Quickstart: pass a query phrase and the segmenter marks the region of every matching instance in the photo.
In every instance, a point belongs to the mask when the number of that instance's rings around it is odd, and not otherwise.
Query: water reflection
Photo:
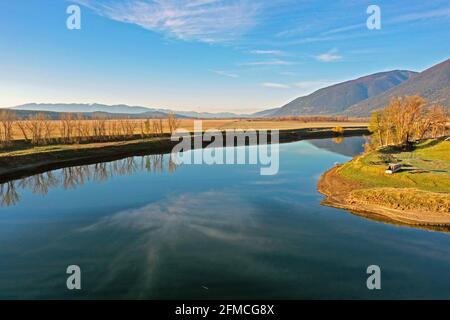
[[[309,140],[308,142],[313,145],[321,149],[327,150],[331,152],[340,154],[345,156],[352,157],[363,152],[365,140],[360,137],[352,137],[348,138],[340,137],[336,137],[332,139],[323,139]]]
[[[338,136],[340,137],[336,137],[331,140],[336,144],[340,144],[344,142],[345,140],[346,139],[342,136]]]
[[[0,184],[0,206],[4,207],[16,205],[20,200],[20,192],[26,190],[30,190],[35,194],[46,196],[51,189],[61,187],[65,190],[75,189],[90,181],[102,183],[115,176],[131,176],[138,172],[158,173],[166,171],[172,173],[176,171],[177,165],[173,160],[171,154],[157,154],[137,157],[131,157],[115,161],[70,167],[38,174],[19,180],[15,180]],[[361,137],[313,140],[307,141],[319,148],[343,155],[352,156],[363,151],[362,141]]]
[[[349,160],[337,152],[348,152],[349,145],[361,146],[364,140],[350,138],[337,145],[330,139],[319,144],[335,152],[313,146],[317,141],[299,142],[280,145],[280,173],[276,176],[260,176],[253,166],[185,166],[172,175],[154,173],[169,169],[169,155],[160,161],[136,156],[135,161],[124,159],[119,162],[53,171],[28,180],[37,179],[36,192],[48,192],[46,199],[33,193],[32,182],[22,193],[18,181],[13,184],[22,198],[20,205],[0,209],[0,299],[319,299],[416,299],[420,298],[449,299],[450,237],[444,234],[378,223],[348,214],[341,210],[320,206],[321,196],[316,191],[317,177],[334,163]],[[385,289],[376,294],[366,289],[365,273],[367,266],[375,263],[383,267]],[[67,291],[67,265],[78,264],[82,269],[82,291]],[[78,189],[64,191],[64,181],[73,181],[65,186]],[[9,191],[9,199],[17,199],[17,193]],[[117,174],[127,175],[119,178],[108,179]],[[51,181],[60,187],[52,191]],[[5,193],[11,185],[6,184],[2,186]],[[76,176],[64,180],[64,174]],[[81,180],[87,184],[78,188]]]
[[[139,208],[122,211],[106,216],[76,231],[84,239],[95,239],[114,234],[116,238],[128,233],[127,241],[120,244],[120,249],[115,242],[109,242],[102,245],[102,250],[110,252],[109,259],[102,278],[97,284],[96,290],[103,293],[120,282],[124,272],[130,273],[123,266],[139,266],[139,281],[125,284],[136,297],[157,298],[161,293],[159,287],[168,274],[176,275],[184,268],[195,268],[198,262],[208,260],[208,264],[202,265],[203,273],[191,275],[191,279],[195,284],[190,289],[194,295],[204,290],[200,288],[200,284],[212,287],[215,283],[207,274],[219,266],[216,261],[226,252],[234,268],[237,264],[244,265],[248,273],[264,274],[267,278],[278,271],[275,266],[258,261],[256,255],[266,253],[276,247],[279,240],[267,240],[264,235],[266,225],[261,224],[259,207],[253,203],[239,197],[240,191],[227,190],[193,193],[189,192],[163,198]],[[198,249],[206,244],[217,247],[217,252]],[[169,256],[176,256],[178,261],[183,261],[181,265],[168,263]],[[252,255],[235,255],[237,250],[252,252]],[[233,206],[224,206],[223,203],[233,203]],[[184,250],[187,246],[192,250]],[[168,289],[163,289],[165,295]],[[129,255],[132,251],[136,255]]]
[[[0,200],[1,206],[12,206],[17,204],[20,200],[20,190],[30,190],[35,194],[46,196],[51,189],[62,187],[66,190],[74,189],[81,186],[90,181],[97,182],[105,182],[114,176],[131,176],[138,172],[158,173],[163,172],[167,172],[172,173],[176,171],[177,166],[173,159],[171,154],[158,154],[151,155],[131,157],[111,162],[105,162],[88,165],[84,165],[69,167],[57,170],[34,175],[29,177],[0,184]],[[364,140],[359,137],[352,137],[348,138],[344,138],[310,140],[306,141],[315,147],[351,157],[362,152]]]
[[[13,181],[2,184],[0,187],[1,206],[8,206],[16,204],[19,200],[19,195],[16,190],[15,183],[14,181]]]
[[[65,190],[74,189],[81,186],[90,181],[102,183],[115,176],[130,176],[138,172],[158,173],[167,172],[172,173],[176,171],[177,166],[173,159],[171,154],[165,155],[161,154],[136,157],[131,157],[111,162],[106,162],[89,165],[74,166],[38,174],[18,180],[9,181],[0,185],[0,192],[1,206],[12,206],[17,204],[20,200],[20,191],[29,190],[35,194],[44,196],[48,194],[51,189],[61,187]]]

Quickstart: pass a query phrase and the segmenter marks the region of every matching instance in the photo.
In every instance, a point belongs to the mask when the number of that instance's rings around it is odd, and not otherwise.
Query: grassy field
[[[272,120],[246,120],[240,119],[238,120],[204,120],[203,126],[207,128],[214,128],[223,130],[228,129],[275,129],[282,130],[312,128],[332,128],[337,126],[346,127],[364,127],[369,124],[365,122],[305,122],[289,120],[278,121]],[[186,120],[188,125],[193,120]]]
[[[355,181],[366,187],[384,187],[407,188],[414,188],[427,191],[438,192],[450,192],[450,141],[437,141],[429,140],[419,144],[414,151],[408,152],[397,152],[394,150],[388,150],[373,152],[363,155],[344,165],[337,170],[339,174],[348,179]],[[385,174],[388,162],[401,162],[405,168],[402,171],[392,175]]]
[[[450,142],[442,140],[427,140],[416,145],[413,151],[406,152],[393,148],[387,148],[363,154],[344,164],[333,168],[324,174],[319,181],[318,190],[327,197],[323,204],[343,208],[368,217],[383,217],[390,221],[423,226],[450,226]],[[403,167],[401,171],[391,175],[384,173],[389,163],[402,163]]]

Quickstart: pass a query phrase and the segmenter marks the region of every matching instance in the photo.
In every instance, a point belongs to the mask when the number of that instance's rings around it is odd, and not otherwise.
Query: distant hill
[[[14,107],[11,109],[21,110],[40,111],[63,112],[83,113],[98,112],[114,113],[131,114],[145,113],[146,112],[153,111],[152,109],[138,106],[118,105],[90,104],[75,104],[77,103],[69,104],[40,104],[33,103],[29,104],[26,104]]]
[[[71,113],[75,115],[80,114],[86,119],[92,119],[100,116],[109,119],[145,119],[152,118],[150,119],[161,118],[166,118],[167,114],[162,112],[150,111],[151,112],[137,113],[118,113],[96,112],[64,112],[65,113]],[[20,119],[27,119],[31,116],[38,114],[43,114],[49,119],[55,120],[60,119],[62,112],[35,110],[28,110],[14,109],[16,116]],[[181,115],[177,115],[177,117],[182,118],[187,118]],[[6,110],[11,110],[10,108]]]
[[[392,97],[398,96],[415,95],[419,95],[426,99],[431,104],[438,103],[450,108],[450,59],[449,59],[432,67],[424,71],[398,86],[381,94],[356,104],[347,109],[344,113],[354,116],[367,116],[374,110],[384,107]]]
[[[402,70],[389,71],[373,74],[320,89],[309,95],[298,98],[269,114],[267,116],[311,115],[334,114],[339,114],[343,112],[351,106],[359,102],[384,92],[397,86],[415,76],[417,72]]]
[[[31,103],[10,108],[16,110],[41,111],[54,112],[58,112],[81,113],[85,114],[97,112],[101,112],[109,114],[134,115],[140,115],[140,117],[147,117],[154,118],[163,116],[167,116],[168,113],[173,112],[176,116],[186,118],[202,118],[206,119],[221,118],[229,118],[250,117],[247,115],[240,115],[232,113],[215,113],[186,111],[174,111],[167,109],[153,109],[145,107],[124,105],[124,104],[119,105],[89,104],[44,104]]]
[[[259,112],[253,113],[251,116],[256,118],[261,117],[268,117],[276,113],[281,108],[275,108],[271,109],[265,110]]]

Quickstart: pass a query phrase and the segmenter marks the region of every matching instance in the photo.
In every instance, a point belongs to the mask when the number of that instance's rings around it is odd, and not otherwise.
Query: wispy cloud
[[[279,83],[268,82],[260,84],[262,85],[260,86],[264,87],[269,88],[282,89],[290,89],[291,87],[290,85]]]
[[[356,30],[360,30],[364,31],[368,29],[367,28],[365,23],[359,23],[361,24],[357,24],[340,27],[336,28],[326,31],[321,34],[323,36],[334,34]]]
[[[295,89],[297,93],[302,94],[309,94],[317,90],[331,85],[337,82],[322,80],[311,81],[302,81],[294,83],[287,83],[269,82],[261,83],[260,86],[268,88],[281,89]]]
[[[281,75],[286,76],[297,76],[298,74],[298,73],[290,71],[283,71],[278,73]]]
[[[288,61],[282,60],[270,60],[268,61],[259,61],[242,63],[241,65],[248,66],[277,66],[286,65],[290,65],[293,63]]]
[[[283,51],[279,50],[253,50],[249,53],[260,55],[266,55],[279,56],[283,56],[287,54]]]
[[[400,23],[418,21],[423,20],[427,20],[437,18],[450,17],[450,8],[442,8],[444,9],[439,9],[421,12],[417,12],[406,14],[400,15],[396,17],[391,18],[385,21],[386,24],[389,25]],[[352,31],[356,30],[363,31],[367,30],[365,23],[359,23],[335,28],[321,33],[322,36],[324,36],[346,32]]]
[[[389,22],[408,22],[420,20],[425,20],[435,18],[450,17],[450,7],[446,8],[444,8],[433,10],[421,12],[413,13],[402,15],[396,18],[394,18]]]
[[[98,14],[116,21],[138,25],[146,29],[162,33],[175,38],[209,43],[228,42],[237,38],[256,24],[256,16],[260,9],[259,2],[248,0],[236,0],[232,1],[216,0],[122,0],[115,1],[104,0],[74,0],[80,4],[90,8]]]
[[[291,27],[291,28],[279,32],[274,36],[279,37],[286,38],[296,36],[296,37],[301,35],[312,30],[316,28],[316,23],[311,21],[311,22],[307,24],[303,24],[300,26]]]
[[[211,72],[212,72],[219,75],[231,78],[237,78],[240,76],[236,73],[226,71],[218,70],[211,70]]]
[[[220,0],[191,0],[193,1],[188,1],[190,2],[185,5],[188,7],[195,7],[204,5],[218,2]]]
[[[320,54],[314,57],[319,61],[326,62],[330,62],[337,61],[342,59],[342,56],[338,54],[338,52],[336,48],[333,49],[326,53]]]

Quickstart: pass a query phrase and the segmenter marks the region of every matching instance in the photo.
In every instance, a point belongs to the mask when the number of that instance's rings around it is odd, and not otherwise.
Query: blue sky
[[[177,110],[249,112],[280,106],[294,98],[330,84],[381,71],[396,69],[422,70],[449,57],[450,47],[450,5],[449,1],[389,1],[231,0],[15,0],[0,2],[0,107],[8,107],[28,102],[130,104],[158,108],[171,108]],[[66,29],[67,7],[75,3],[81,7],[81,30]],[[381,30],[370,30],[366,27],[367,7],[374,4],[381,8]]]

